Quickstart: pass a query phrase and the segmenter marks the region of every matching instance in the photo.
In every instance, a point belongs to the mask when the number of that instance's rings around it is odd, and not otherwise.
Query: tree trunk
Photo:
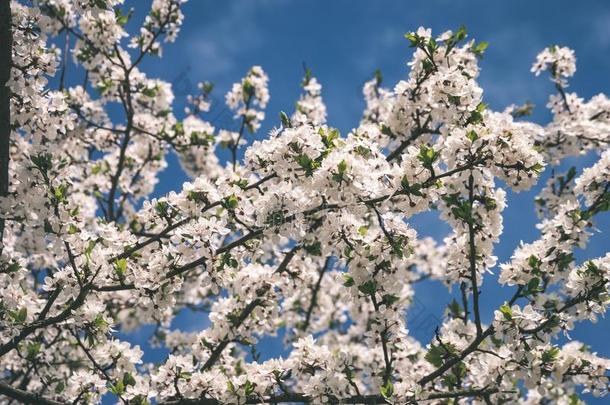
[[[10,111],[10,90],[6,84],[10,77],[12,62],[12,36],[11,17],[10,0],[0,0],[0,196],[7,196],[9,185],[9,157],[11,128]],[[4,232],[4,219],[0,219],[0,243]],[[0,253],[2,250],[2,244],[0,244]]]

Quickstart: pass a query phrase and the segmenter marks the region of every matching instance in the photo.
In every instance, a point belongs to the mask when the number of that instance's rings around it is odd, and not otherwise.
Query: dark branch
[[[10,148],[11,122],[10,106],[11,92],[7,84],[10,78],[12,62],[12,41],[11,12],[9,0],[2,0],[0,3],[0,196],[6,196],[9,188],[9,170]],[[0,218],[0,253],[2,250],[2,239],[5,225],[4,218]]]

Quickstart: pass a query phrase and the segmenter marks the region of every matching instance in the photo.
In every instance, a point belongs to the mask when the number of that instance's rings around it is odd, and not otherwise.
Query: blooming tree
[[[303,91],[293,114],[281,113],[278,125],[264,141],[248,142],[249,135],[259,129],[269,97],[267,74],[255,65],[226,95],[226,104],[234,113],[237,130],[216,127],[207,119],[213,86],[202,82],[184,114],[174,112],[171,84],[148,76],[139,68],[143,59],[161,57],[166,43],[175,41],[182,22],[182,0],[155,0],[136,33],[126,32],[131,15],[121,0],[42,0],[36,1],[1,1],[3,60],[2,113],[11,118],[3,134],[6,188],[1,190],[2,240],[0,268],[0,403],[67,404],[98,403],[106,397],[123,404],[369,403],[580,404],[579,393],[607,394],[609,362],[575,340],[560,346],[556,338],[583,321],[594,321],[607,310],[610,255],[576,263],[573,251],[586,245],[598,213],[610,209],[610,99],[601,94],[586,101],[565,89],[576,68],[573,50],[555,46],[540,52],[531,71],[550,75],[557,92],[548,99],[553,118],[545,127],[525,120],[530,106],[512,106],[500,113],[486,108],[478,81],[478,62],[488,44],[468,39],[464,29],[435,35],[423,28],[405,35],[413,50],[408,77],[387,90],[378,74],[363,86],[366,107],[359,125],[345,136],[327,124],[320,83],[307,71],[302,83]],[[592,149],[600,155],[599,161],[579,174],[575,169],[552,177],[535,202],[540,219],[538,240],[518,247],[508,263],[498,264],[493,249],[501,236],[506,187],[518,191],[534,186],[543,168]],[[425,347],[407,333],[405,314],[413,300],[413,284],[430,277],[460,290],[461,300],[449,303],[444,320]],[[512,298],[494,312],[491,324],[484,324],[479,301],[486,271],[499,271],[499,281],[513,291]],[[170,349],[170,355],[160,364],[143,364],[142,350],[118,336],[146,324],[157,325],[152,342]],[[175,153],[191,180],[162,198],[149,198],[170,153]],[[435,209],[453,230],[442,242],[419,236],[409,223],[413,215]],[[210,325],[200,332],[186,333],[170,328],[171,320],[185,307],[203,313]],[[287,357],[261,361],[255,349],[258,339],[284,331]],[[71,57],[83,84],[68,87],[63,74]],[[222,162],[215,154],[219,148],[227,149],[232,159]]]

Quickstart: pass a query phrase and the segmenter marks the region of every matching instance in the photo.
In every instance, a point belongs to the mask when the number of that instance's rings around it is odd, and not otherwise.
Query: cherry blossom
[[[120,0],[42,0],[34,3],[11,1],[12,64],[8,81],[10,121],[9,190],[0,200],[2,222],[0,266],[0,403],[93,404],[106,400],[124,404],[369,403],[444,403],[462,399],[467,403],[578,404],[581,392],[607,396],[610,363],[578,341],[558,341],[582,322],[594,322],[608,310],[610,255],[576,261],[575,248],[585,248],[594,230],[597,215],[610,209],[610,103],[603,93],[587,101],[565,90],[576,68],[574,51],[556,46],[541,51],[532,69],[537,76],[548,70],[557,92],[548,99],[552,120],[544,126],[527,120],[528,105],[493,112],[477,79],[487,43],[469,39],[464,27],[437,35],[423,27],[404,35],[413,52],[405,79],[386,89],[380,71],[363,86],[365,108],[359,123],[345,135],[333,127],[322,98],[322,85],[307,68],[295,112],[283,113],[268,137],[249,139],[260,129],[269,100],[268,77],[261,66],[254,66],[234,83],[224,98],[237,126],[214,125],[210,117],[214,85],[204,81],[187,100],[187,111],[175,111],[172,84],[147,76],[141,61],[162,56],[163,47],[176,40],[183,20],[182,0],[155,0],[143,21],[129,23],[132,16]],[[519,245],[508,262],[499,263],[494,250],[502,235],[508,189],[517,192],[542,187],[532,206],[540,218],[538,239]],[[416,299],[414,285],[430,277],[461,293],[461,299],[451,301],[430,342],[420,343],[410,335],[407,312]],[[166,195],[153,197],[154,187],[173,152],[190,180]],[[148,363],[142,348],[129,343],[126,335],[145,325],[155,326],[151,342],[171,352],[160,364]],[[493,271],[513,296],[485,318],[479,300]],[[442,241],[419,235],[412,217],[433,210],[452,230]],[[590,150],[600,156],[592,167],[556,174],[540,185],[542,171]],[[261,360],[257,352],[260,339],[282,335],[286,356]],[[184,333],[171,323],[185,308],[197,312],[205,322],[199,330]],[[69,56],[85,76],[69,87],[63,76]],[[225,148],[232,154],[227,162],[216,153]],[[62,37],[69,41],[63,51],[56,45]]]

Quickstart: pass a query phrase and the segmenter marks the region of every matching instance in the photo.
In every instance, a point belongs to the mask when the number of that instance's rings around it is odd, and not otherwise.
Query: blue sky
[[[327,104],[330,124],[345,133],[357,125],[364,105],[361,94],[362,85],[377,68],[382,70],[385,86],[391,87],[408,73],[406,64],[412,52],[402,34],[419,26],[431,27],[435,33],[465,25],[471,37],[491,43],[481,63],[480,83],[484,90],[484,100],[494,109],[501,109],[512,103],[520,104],[530,101],[536,105],[533,119],[542,125],[551,117],[544,106],[553,88],[547,77],[534,77],[529,70],[537,52],[546,46],[554,44],[569,46],[577,52],[577,72],[569,88],[587,99],[600,92],[610,94],[610,1],[531,1],[467,1],[463,0],[403,1],[319,0],[315,1],[261,0],[239,1],[191,0],[184,7],[186,18],[178,42],[165,46],[163,59],[148,59],[142,68],[152,77],[158,77],[175,84],[176,110],[182,110],[186,94],[196,91],[197,82],[207,80],[215,83],[214,98],[219,102],[213,112],[217,126],[234,126],[222,104],[225,92],[254,64],[261,65],[270,76],[271,100],[267,109],[267,118],[256,138],[265,137],[268,130],[278,124],[278,111],[292,112],[300,91],[299,86],[305,62],[323,85],[323,96]],[[538,235],[533,204],[537,189],[508,196],[508,207],[505,213],[505,234],[495,250],[500,262],[506,261],[520,241],[533,241]],[[430,282],[417,287],[417,306],[410,314],[410,327],[417,338],[427,343],[433,330],[428,326],[441,317],[445,305],[451,300],[443,286]],[[570,335],[591,345],[595,351],[610,358],[610,320],[601,320],[597,325],[581,324]],[[494,309],[513,293],[511,289],[498,287],[495,275],[487,275],[481,297],[484,322],[491,321]],[[599,230],[586,251],[576,253],[579,260],[604,254],[609,248],[610,215],[603,215],[598,223]],[[162,173],[156,194],[178,189],[186,178],[172,158],[169,169]],[[442,238],[449,229],[430,214],[415,218],[414,223],[420,233]],[[185,313],[178,317],[175,326],[186,330],[206,325],[201,315]],[[568,160],[562,167],[590,165],[597,159],[593,153],[583,158]],[[276,345],[264,344],[261,349],[273,355],[281,354]],[[142,345],[149,330],[145,330],[129,338]],[[161,352],[157,351],[147,359],[160,360]],[[590,400],[601,405],[603,400]],[[548,178],[548,169],[542,179]]]

